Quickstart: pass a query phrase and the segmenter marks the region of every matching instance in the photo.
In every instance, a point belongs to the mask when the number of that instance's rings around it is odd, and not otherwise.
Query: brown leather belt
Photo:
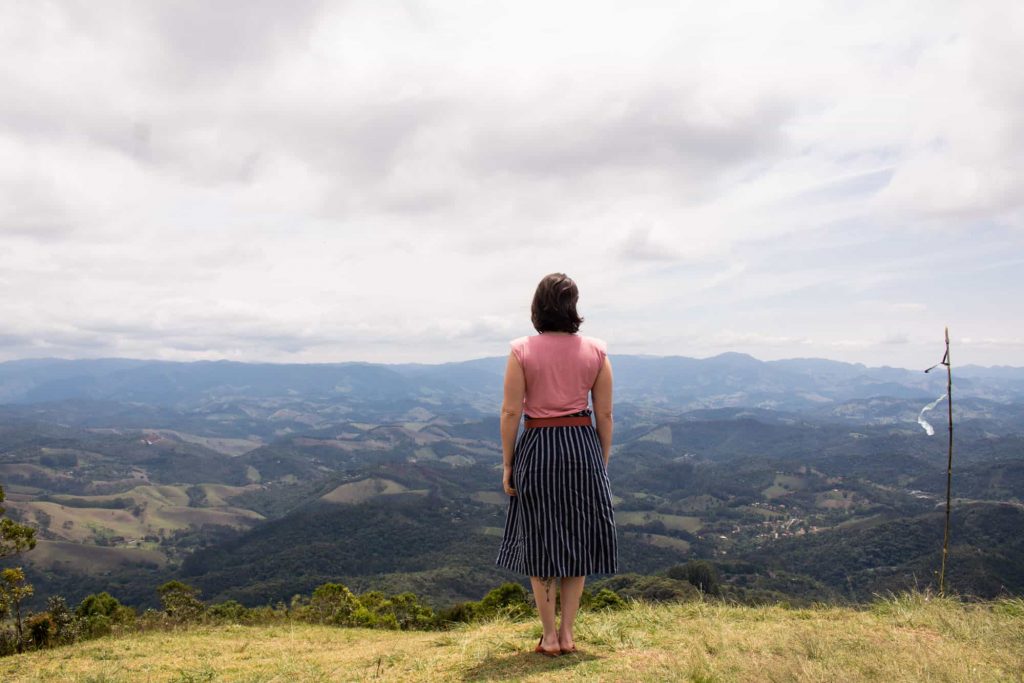
[[[567,426],[592,426],[592,421],[590,416],[565,416],[561,417],[539,418],[531,418],[523,420],[526,428],[552,427]]]

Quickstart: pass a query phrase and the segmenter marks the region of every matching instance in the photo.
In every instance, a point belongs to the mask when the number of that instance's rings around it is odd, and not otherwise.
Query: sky
[[[1009,1],[557,2],[224,0],[64,2],[13,0],[0,6],[0,359],[107,357],[288,362],[441,362],[507,354],[509,339],[532,333],[528,308],[537,282],[548,272],[566,272],[580,287],[581,333],[604,338],[614,353],[708,357],[732,350],[764,359],[810,357],[923,369],[942,358],[944,326],[950,326],[953,364],[1024,364],[1024,3]]]

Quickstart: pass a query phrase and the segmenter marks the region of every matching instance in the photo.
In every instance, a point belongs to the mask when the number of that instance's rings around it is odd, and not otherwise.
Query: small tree
[[[157,590],[164,610],[168,617],[179,623],[195,621],[201,616],[205,609],[205,605],[198,598],[200,590],[177,580],[172,580],[160,586]]]
[[[33,587],[25,581],[25,575],[20,567],[4,569],[0,574],[0,617],[10,613],[14,615],[15,619],[16,639],[16,648],[18,653],[23,652],[23,625],[21,605],[25,598],[30,597],[34,592]]]
[[[306,610],[309,619],[317,623],[344,625],[351,624],[355,613],[361,606],[359,601],[345,585],[338,583],[325,583],[315,589]]]
[[[75,620],[75,615],[70,611],[64,597],[59,595],[55,595],[47,598],[47,609],[54,627],[52,639],[56,644],[63,644],[73,642],[79,637],[79,622]]]
[[[36,545],[35,528],[17,523],[8,518],[2,518],[0,522],[0,558],[9,556],[33,549]],[[5,500],[5,494],[2,486],[0,486],[0,503]],[[6,508],[0,505],[0,518],[4,513]]]
[[[131,622],[136,616],[133,608],[123,605],[114,597],[105,591],[97,594],[92,594],[83,599],[76,609],[75,614],[79,619],[87,635],[91,637],[97,637],[111,633],[113,624]]]
[[[83,618],[88,618],[98,616],[113,617],[118,608],[122,604],[114,597],[105,591],[97,594],[92,594],[83,599],[75,611],[76,616]]]

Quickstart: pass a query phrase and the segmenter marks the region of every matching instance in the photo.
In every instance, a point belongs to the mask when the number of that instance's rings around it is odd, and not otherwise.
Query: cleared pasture
[[[36,547],[22,556],[25,562],[41,568],[52,569],[61,567],[74,569],[81,572],[96,573],[115,570],[126,565],[149,563],[164,566],[168,560],[163,553],[154,549],[121,546],[117,547],[107,547],[63,541],[54,541],[42,539],[37,541]]]
[[[405,493],[425,494],[427,489],[409,489],[396,481],[380,478],[368,478],[356,482],[352,482],[340,485],[322,496],[321,500],[334,503],[355,504],[369,500],[375,497]]]
[[[642,526],[657,521],[663,523],[667,529],[678,531],[695,532],[704,526],[701,517],[691,516],[685,516],[661,513],[653,511],[625,511],[616,513],[616,522],[623,525]]]

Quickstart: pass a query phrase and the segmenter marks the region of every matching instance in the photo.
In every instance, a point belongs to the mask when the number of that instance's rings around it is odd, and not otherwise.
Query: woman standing
[[[577,314],[578,288],[563,272],[545,276],[536,289],[530,313],[537,335],[513,339],[506,369],[501,424],[504,469],[503,486],[510,499],[497,565],[529,576],[543,626],[543,636],[534,651],[551,656],[575,651],[573,626],[587,574],[617,572],[617,543],[607,468],[612,440],[612,372],[604,341],[576,334],[583,319]],[[555,625],[555,578],[561,578],[561,624]],[[516,440],[520,417],[525,414],[525,429]],[[588,396],[592,398],[593,412],[588,407]]]

